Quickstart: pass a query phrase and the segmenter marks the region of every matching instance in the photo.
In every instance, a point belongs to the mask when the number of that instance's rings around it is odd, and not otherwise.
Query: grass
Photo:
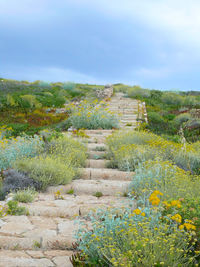
[[[35,189],[31,188],[29,188],[22,190],[18,190],[18,191],[14,193],[13,199],[16,201],[24,203],[29,203],[33,202],[36,196],[37,196],[37,191],[36,193]]]

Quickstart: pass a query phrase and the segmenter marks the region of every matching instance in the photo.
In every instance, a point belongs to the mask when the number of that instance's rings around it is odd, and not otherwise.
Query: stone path
[[[128,205],[128,199],[123,196],[127,189],[133,174],[112,169],[106,168],[108,161],[104,159],[106,151],[105,140],[114,130],[87,130],[86,133],[89,136],[88,141],[88,151],[89,157],[86,168],[82,170],[81,178],[68,185],[53,187],[49,187],[46,193],[40,193],[34,203],[24,204],[30,212],[30,216],[8,216],[0,220],[0,267],[49,267],[53,266],[66,267],[72,266],[69,259],[73,253],[72,244],[74,241],[74,232],[78,226],[74,222],[78,215],[86,224],[89,230],[90,224],[86,216],[90,210],[94,210],[99,208],[120,207]],[[126,129],[133,129],[136,125],[138,101],[124,98],[122,94],[118,94],[111,98],[109,109],[117,114],[121,118],[120,127]],[[59,190],[62,194],[63,199],[59,199],[55,200],[54,193]],[[98,192],[102,192],[103,196],[98,198],[94,195]],[[66,193],[72,188],[74,192],[71,195]]]

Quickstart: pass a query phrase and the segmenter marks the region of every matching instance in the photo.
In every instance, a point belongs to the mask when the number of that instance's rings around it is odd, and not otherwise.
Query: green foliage
[[[77,87],[76,86],[74,83],[70,82],[64,82],[63,85],[63,89],[68,90],[73,90]]]
[[[118,121],[117,117],[107,110],[101,106],[95,106],[96,102],[91,104],[89,103],[83,102],[78,108],[74,108],[74,109],[70,118],[69,119],[71,123],[72,126],[76,129],[107,129],[118,128]],[[101,104],[104,105],[104,103]]]
[[[93,195],[98,198],[99,198],[103,196],[103,193],[101,192],[97,192]]]
[[[21,95],[22,102],[20,104],[22,107],[26,109],[27,107],[27,109],[40,108],[42,106],[36,98],[36,96],[32,95],[23,95],[22,97]]]
[[[69,137],[65,136],[65,137],[54,138],[49,142],[47,142],[42,154],[33,158],[29,158],[22,160],[17,160],[15,163],[15,168],[20,171],[28,173],[31,178],[41,183],[41,190],[45,190],[48,186],[53,185],[66,184],[70,182],[74,178],[78,175],[78,168],[85,165],[86,155],[86,149],[80,142],[76,141]]]
[[[18,190],[18,191],[14,193],[14,195],[13,199],[16,201],[24,203],[28,203],[33,202],[37,194],[37,193],[34,188],[29,188],[22,190]]]
[[[67,191],[66,194],[70,194],[70,195],[74,194],[74,189],[71,189]]]
[[[15,168],[22,172],[27,172],[31,178],[41,183],[41,189],[44,190],[48,187],[46,186],[55,185],[66,184],[70,182],[71,182],[72,178],[74,177],[75,173],[73,169],[70,165],[63,162],[62,158],[58,157],[57,158],[50,156],[46,156],[41,155],[34,158],[16,161],[15,166]]]
[[[141,98],[150,97],[150,90],[141,88],[140,86],[134,86],[129,88],[128,87],[128,91],[127,93],[129,97],[137,98]]]
[[[9,94],[7,94],[7,105],[10,106],[16,106],[16,103],[14,98]]]
[[[12,215],[29,215],[29,213],[26,207],[18,206],[18,202],[16,201],[10,200],[9,202],[8,200],[7,207],[8,205],[7,210],[7,214]]]
[[[12,167],[14,163],[17,159],[21,159],[23,162],[23,158],[28,157],[32,157],[36,155],[41,149],[42,143],[43,143],[38,136],[32,137],[34,138],[30,137],[24,136],[26,137],[20,137],[8,139],[4,139],[0,141],[0,169],[6,169]]]
[[[174,122],[177,126],[178,127],[179,127],[184,123],[190,120],[191,118],[191,114],[189,113],[184,113],[182,114],[181,114],[177,116],[174,118]]]
[[[109,153],[112,164],[122,170],[128,170],[134,171],[140,163],[146,161],[155,159],[171,161],[182,169],[198,174],[200,167],[200,151],[198,143],[191,145],[186,143],[182,144],[178,144],[171,141],[166,140],[154,134],[142,131],[130,131],[126,132],[120,131],[108,137],[107,142],[109,149]]]
[[[100,211],[93,215],[90,215],[90,219],[92,224],[92,231],[86,231],[82,227],[77,234],[78,242],[78,248],[81,252],[80,256],[74,259],[73,265],[80,263],[78,266],[160,266],[191,266],[197,263],[195,256],[190,254],[194,250],[194,246],[189,243],[192,237],[192,234],[178,229],[178,225],[165,216],[166,217],[161,217],[162,213],[162,209],[158,208],[156,210],[150,207],[149,208],[147,203],[145,208],[133,210],[132,208],[128,208],[124,211],[120,210],[113,210],[113,212]]]
[[[184,100],[182,96],[172,92],[167,92],[161,96],[163,97],[161,98],[164,103],[168,105],[180,106],[184,104],[183,103]]]

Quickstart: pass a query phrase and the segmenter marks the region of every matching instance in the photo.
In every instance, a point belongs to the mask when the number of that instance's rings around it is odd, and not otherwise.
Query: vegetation
[[[113,165],[121,170],[134,171],[140,163],[144,162],[148,160],[158,159],[159,161],[164,160],[170,161],[185,170],[195,174],[199,174],[200,168],[200,143],[198,142],[192,144],[184,143],[176,143],[172,141],[169,141],[155,134],[144,131],[129,131],[127,132],[119,131],[110,136],[107,140],[112,167]]]
[[[120,84],[115,86],[115,91],[122,91],[127,94],[127,96],[138,99],[145,102],[147,111],[148,119],[148,124],[145,125],[146,129],[148,129],[157,134],[161,135],[167,139],[172,140],[176,142],[180,142],[179,132],[181,127],[183,129],[184,135],[187,141],[191,142],[195,142],[200,140],[200,116],[199,112],[200,104],[200,93],[191,91],[189,92],[167,92],[163,91],[155,90],[144,89],[139,86],[134,86],[132,87]]]
[[[4,79],[0,79],[0,127],[5,124],[13,129],[12,136],[18,136],[24,133],[31,135],[37,134],[40,130],[48,128],[55,128],[57,124],[67,119],[68,117],[68,113],[62,109],[65,103],[71,101],[79,101],[83,98],[94,97],[94,87],[91,85],[85,86],[78,84],[68,82],[62,83],[51,83],[40,81],[36,81],[31,83],[26,81],[19,81]]]
[[[18,202],[16,201],[10,200],[9,202],[8,200],[7,206],[6,213],[10,215],[29,215],[29,213],[26,207],[18,206]]]
[[[15,138],[3,139],[3,141],[6,145],[1,152],[3,156],[0,162],[2,162],[2,168],[0,192],[2,200],[8,192],[19,190],[22,190],[31,187],[35,188],[37,190],[45,190],[48,185],[56,185],[68,183],[79,174],[78,168],[85,166],[86,156],[86,149],[84,145],[75,140],[71,137],[55,134],[46,131],[40,134],[43,137],[20,137],[16,139]],[[2,170],[9,167],[14,169]]]
[[[18,191],[14,193],[13,199],[16,201],[24,203],[28,203],[33,202],[37,194],[37,193],[34,188],[29,188],[22,190],[18,190]]]
[[[118,121],[116,116],[106,108],[106,104],[104,102],[100,102],[97,106],[97,102],[96,100],[92,103],[88,103],[87,101],[83,101],[78,107],[72,106],[71,107],[71,111],[72,113],[69,119],[72,126],[76,129],[107,129],[118,128]]]

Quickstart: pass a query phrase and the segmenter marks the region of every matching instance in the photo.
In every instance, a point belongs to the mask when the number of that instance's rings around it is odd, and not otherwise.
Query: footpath
[[[51,267],[55,266],[62,267],[71,267],[70,257],[73,253],[74,232],[78,228],[78,224],[73,223],[78,218],[84,221],[89,229],[90,223],[87,219],[87,214],[92,210],[97,210],[99,207],[105,209],[115,207],[122,207],[128,204],[128,199],[122,196],[127,190],[133,173],[116,170],[107,168],[109,162],[105,159],[106,151],[105,139],[115,130],[85,130],[87,137],[89,159],[88,157],[86,168],[82,169],[80,179],[73,180],[71,184],[60,186],[49,187],[45,193],[40,193],[33,203],[22,204],[28,208],[30,216],[6,216],[0,220],[0,267]],[[137,118],[138,104],[137,100],[126,98],[119,93],[112,97],[109,103],[109,109],[120,117],[120,128],[125,130],[135,128],[137,124]],[[63,199],[55,199],[55,193],[59,191]],[[102,192],[102,196],[98,197],[98,192]],[[70,189],[73,194],[66,194]]]

